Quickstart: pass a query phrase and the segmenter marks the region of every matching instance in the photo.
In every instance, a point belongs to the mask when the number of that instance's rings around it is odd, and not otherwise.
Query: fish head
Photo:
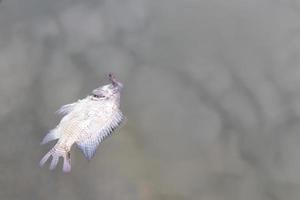
[[[123,88],[123,84],[116,79],[114,75],[110,73],[108,77],[110,82],[111,83],[97,88],[98,89],[93,90],[91,95],[94,101],[95,100],[119,100],[121,91]]]

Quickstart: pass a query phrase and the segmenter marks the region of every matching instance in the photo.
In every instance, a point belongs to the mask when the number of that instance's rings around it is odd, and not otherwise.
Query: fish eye
[[[94,94],[93,92],[92,97],[97,98],[104,98],[105,96],[101,94]]]

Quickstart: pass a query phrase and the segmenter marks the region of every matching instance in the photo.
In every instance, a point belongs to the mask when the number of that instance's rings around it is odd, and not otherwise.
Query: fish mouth
[[[109,80],[114,86],[117,85],[118,81],[116,79],[115,75],[113,73],[109,73],[108,76]]]
[[[109,80],[116,90],[119,91],[123,88],[123,84],[118,81],[113,73],[109,73],[108,76]]]

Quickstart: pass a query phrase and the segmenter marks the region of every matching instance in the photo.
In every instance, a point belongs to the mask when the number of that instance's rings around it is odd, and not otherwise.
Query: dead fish
[[[120,93],[123,87],[123,84],[117,81],[113,74],[109,74],[110,84],[102,86],[92,91],[92,93],[85,98],[73,103],[62,106],[57,112],[63,115],[63,117],[59,124],[45,136],[41,143],[44,144],[54,140],[58,140],[54,147],[42,158],[39,164],[43,166],[48,159],[52,156],[52,160],[49,169],[52,170],[56,168],[60,157],[63,157],[63,172],[71,172],[71,162],[70,151],[73,144],[76,143],[85,156],[88,160],[92,159],[99,144],[117,128],[122,122],[124,118],[120,108]]]

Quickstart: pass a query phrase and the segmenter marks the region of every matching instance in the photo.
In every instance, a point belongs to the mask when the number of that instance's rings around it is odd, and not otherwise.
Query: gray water
[[[53,0],[49,1],[31,0],[3,0],[0,4],[0,199],[7,200],[60,199],[69,200],[85,199],[140,200],[298,200],[300,195],[300,0],[234,0],[230,1],[216,0],[87,0]],[[106,83],[105,76],[113,71],[125,86],[122,96],[122,109],[127,119],[121,129],[102,143],[92,161],[86,161],[81,152],[74,146],[71,153],[72,171],[69,175],[61,172],[61,165],[54,171],[38,167],[38,161],[54,144],[39,146],[40,142],[47,131],[55,127],[60,119],[54,112],[62,105],[83,98],[95,88]]]

